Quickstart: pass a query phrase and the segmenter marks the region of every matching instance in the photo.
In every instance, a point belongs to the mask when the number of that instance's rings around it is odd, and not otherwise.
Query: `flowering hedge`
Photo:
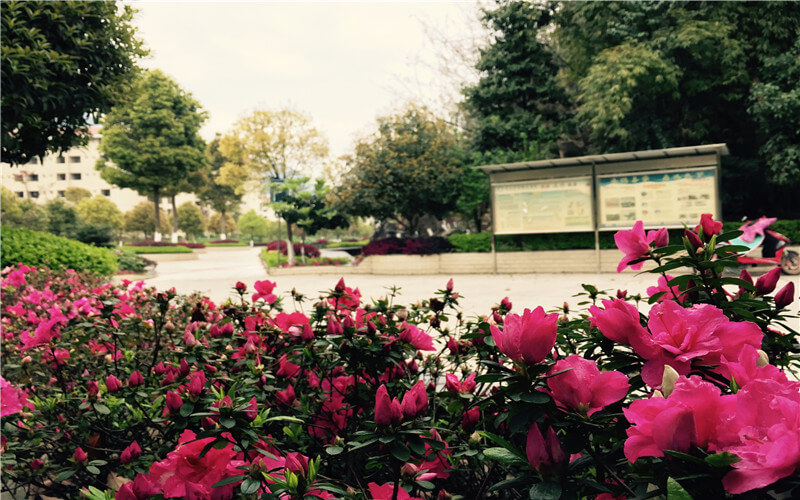
[[[41,494],[95,498],[373,498],[377,499],[488,498],[625,498],[658,496],[722,498],[727,494],[759,498],[767,493],[797,495],[800,461],[800,388],[787,374],[798,365],[796,335],[784,308],[794,300],[793,282],[777,291],[774,270],[754,282],[745,271],[736,279],[721,273],[734,262],[716,223],[706,216],[695,231],[687,230],[681,244],[670,246],[664,231],[645,232],[640,222],[615,238],[625,254],[621,266],[640,267],[644,260],[655,259],[657,280],[646,299],[619,290],[612,297],[584,284],[584,310],[532,308],[517,312],[505,298],[486,317],[464,318],[452,280],[428,300],[411,306],[396,305],[393,294],[368,304],[342,280],[316,300],[293,293],[294,312],[287,312],[271,281],[235,284],[240,299],[222,304],[144,287],[143,283],[103,284],[76,273],[57,274],[24,266],[3,270],[2,487],[22,498]],[[691,269],[675,278],[665,273]]]

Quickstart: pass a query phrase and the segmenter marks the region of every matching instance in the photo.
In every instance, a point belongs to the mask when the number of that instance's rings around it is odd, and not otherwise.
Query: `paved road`
[[[398,302],[404,304],[431,297],[433,292],[444,287],[449,278],[454,278],[455,288],[463,297],[459,304],[467,315],[485,314],[504,297],[508,296],[516,311],[541,305],[547,309],[559,306],[566,300],[574,309],[580,299],[573,296],[581,290],[581,283],[589,283],[615,293],[617,289],[627,290],[630,294],[645,293],[648,286],[654,286],[654,275],[627,274],[585,274],[447,275],[413,276],[349,275],[345,279],[348,286],[359,287],[363,297],[379,298],[386,295],[391,286],[400,286]],[[258,259],[259,249],[244,248],[233,250],[209,250],[196,260],[159,263],[157,269],[158,275],[146,281],[161,290],[174,286],[181,293],[200,291],[216,301],[222,301],[231,296],[235,281],[242,281],[252,288],[253,281],[267,279],[277,282],[276,293],[288,295],[292,288],[312,298],[318,297],[320,291],[331,289],[339,279],[336,275],[314,276],[291,276],[269,277]],[[796,289],[800,294],[800,278],[782,276],[779,287],[793,279]],[[796,313],[800,307],[800,301],[796,300],[792,307]]]

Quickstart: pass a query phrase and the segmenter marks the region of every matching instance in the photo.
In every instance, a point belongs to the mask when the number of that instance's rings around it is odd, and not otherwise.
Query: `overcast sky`
[[[451,88],[435,69],[442,46],[426,37],[426,27],[458,43],[480,33],[480,27],[469,21],[475,19],[475,2],[253,2],[233,3],[211,2],[136,2],[132,4],[140,10],[134,22],[152,55],[142,65],[163,70],[197,98],[210,116],[201,132],[206,139],[211,139],[215,132],[225,133],[236,120],[255,108],[277,109],[287,105],[310,114],[315,124],[330,141],[332,156],[338,156],[350,150],[354,138],[373,128],[375,117],[396,110],[404,101],[416,97],[432,103]]]

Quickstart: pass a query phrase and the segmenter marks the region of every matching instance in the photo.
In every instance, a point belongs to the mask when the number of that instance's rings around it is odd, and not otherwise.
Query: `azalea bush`
[[[3,269],[2,488],[19,498],[37,496],[137,499],[154,498],[309,498],[392,499],[497,498],[648,498],[663,495],[698,498],[797,496],[800,461],[800,388],[793,375],[800,355],[787,306],[794,300],[793,282],[777,290],[777,271],[754,280],[744,271],[735,279],[724,271],[735,265],[733,246],[722,244],[739,233],[720,234],[721,226],[707,216],[672,245],[665,230],[645,232],[641,223],[615,236],[624,255],[620,269],[655,260],[654,281],[646,296],[619,290],[610,294],[584,284],[577,306],[516,308],[505,298],[482,317],[464,317],[452,280],[426,300],[412,305],[398,304],[395,291],[370,303],[342,279],[318,297],[276,296],[273,281],[234,284],[239,297],[224,303],[147,288],[141,283],[104,284],[84,275],[18,266]]]

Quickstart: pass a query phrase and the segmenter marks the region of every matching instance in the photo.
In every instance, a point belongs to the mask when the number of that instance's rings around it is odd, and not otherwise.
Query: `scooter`
[[[730,244],[744,246],[750,249],[736,257],[741,265],[779,265],[784,273],[790,275],[800,275],[800,248],[789,248],[790,241],[786,236],[767,228],[777,220],[777,218],[768,218],[763,216],[756,221],[748,221],[738,229],[744,233],[735,239],[730,240]]]

